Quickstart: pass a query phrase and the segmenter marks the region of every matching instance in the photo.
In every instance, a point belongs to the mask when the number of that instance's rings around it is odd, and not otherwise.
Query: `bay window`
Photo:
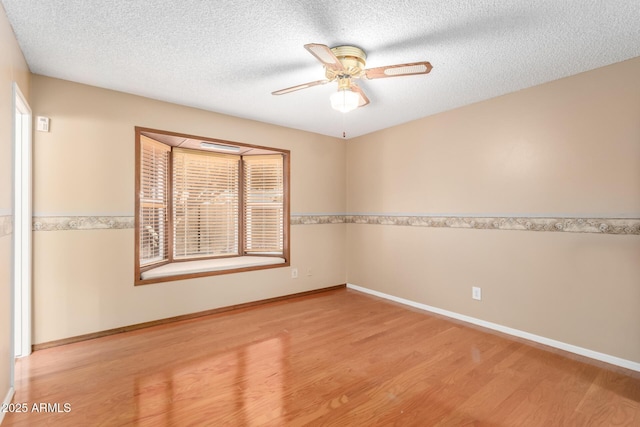
[[[141,128],[136,128],[136,253],[135,284],[141,284],[289,265],[289,210],[288,186],[289,151]]]

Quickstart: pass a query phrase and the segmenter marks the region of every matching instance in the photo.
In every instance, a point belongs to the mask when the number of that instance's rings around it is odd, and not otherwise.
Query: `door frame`
[[[31,301],[32,271],[32,111],[18,84],[14,82],[13,87],[13,124],[14,170],[13,207],[14,211],[13,256],[13,274],[12,299],[13,303],[12,324],[12,353],[14,357],[21,357],[28,356],[31,352],[32,337],[31,330],[31,317],[32,305]],[[14,363],[12,363],[11,381],[13,386],[14,376]]]

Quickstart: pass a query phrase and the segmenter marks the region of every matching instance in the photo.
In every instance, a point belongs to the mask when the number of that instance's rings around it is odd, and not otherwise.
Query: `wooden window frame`
[[[163,282],[265,269],[285,267],[290,266],[290,151],[282,149],[179,133],[142,127],[135,127],[135,216],[134,285],[142,285]],[[239,147],[244,153],[240,155],[240,181],[239,195],[240,205],[238,213],[239,228],[238,245],[239,255],[227,255],[193,259],[173,260],[173,174],[172,155],[169,156],[169,177],[168,216],[165,233],[168,244],[168,256],[166,260],[149,265],[141,266],[141,255],[140,251],[141,235],[140,229],[141,225],[141,200],[140,195],[141,183],[142,135],[155,141],[173,148],[177,146],[163,141],[159,141],[153,137],[205,142],[235,147]],[[164,277],[142,279],[141,275],[144,271],[168,264],[207,259],[235,258],[244,256],[245,227],[244,223],[245,219],[243,201],[243,165],[242,156],[251,156],[245,152],[257,151],[262,154],[266,153],[282,155],[283,167],[283,221],[282,254],[246,254],[250,256],[272,257],[276,256],[284,259],[285,263],[226,269],[194,273],[169,275]],[[210,152],[202,148],[201,152]]]

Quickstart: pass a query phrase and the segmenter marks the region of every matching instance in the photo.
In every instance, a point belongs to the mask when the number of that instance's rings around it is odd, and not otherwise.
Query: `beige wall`
[[[351,213],[395,213],[445,215],[525,216],[640,217],[640,58],[620,63],[402,125],[347,142],[347,210]],[[349,283],[495,323],[640,363],[640,236],[412,227],[392,225],[349,224],[347,233],[348,273]],[[483,301],[471,300],[471,286],[482,286]]]
[[[10,367],[13,362],[13,357],[11,353],[11,317],[12,305],[11,301],[12,241],[11,217],[13,208],[12,196],[13,182],[13,133],[13,83],[16,82],[24,96],[28,98],[29,94],[29,71],[6,16],[4,9],[0,6],[0,63],[0,401],[3,401],[10,387]]]
[[[291,209],[293,213],[345,212],[345,142],[337,139],[198,110],[55,79],[34,75],[32,79],[32,107],[35,115],[43,115],[51,118],[51,133],[36,132],[34,142],[34,211],[36,216],[58,215],[67,216],[134,216],[134,125],[291,150]],[[134,229],[42,231],[34,231],[34,344],[118,327],[346,283],[346,268],[344,250],[346,232],[344,223],[327,225],[295,225],[291,227],[291,266],[300,269],[299,279],[291,279],[290,267],[133,287]]]

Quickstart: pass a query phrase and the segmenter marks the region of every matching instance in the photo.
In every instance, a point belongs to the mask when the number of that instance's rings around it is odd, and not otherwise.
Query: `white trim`
[[[11,386],[8,391],[7,394],[4,399],[2,404],[4,408],[5,407],[10,404],[12,400],[15,393],[15,389]],[[0,411],[0,423],[1,425],[4,418],[6,412]]]
[[[14,183],[13,187],[14,215],[14,245],[13,254],[12,301],[14,301],[12,312],[12,355],[22,357],[31,354],[31,313],[32,256],[32,111],[16,82],[13,82],[13,134],[14,156]],[[11,385],[14,379],[14,367],[12,358]]]
[[[457,313],[387,294],[359,286],[347,283],[347,288],[372,295],[406,305],[423,310],[431,312],[497,331],[517,337],[522,338],[586,357],[597,360],[628,369],[640,372],[640,363],[569,344],[501,325]]]

